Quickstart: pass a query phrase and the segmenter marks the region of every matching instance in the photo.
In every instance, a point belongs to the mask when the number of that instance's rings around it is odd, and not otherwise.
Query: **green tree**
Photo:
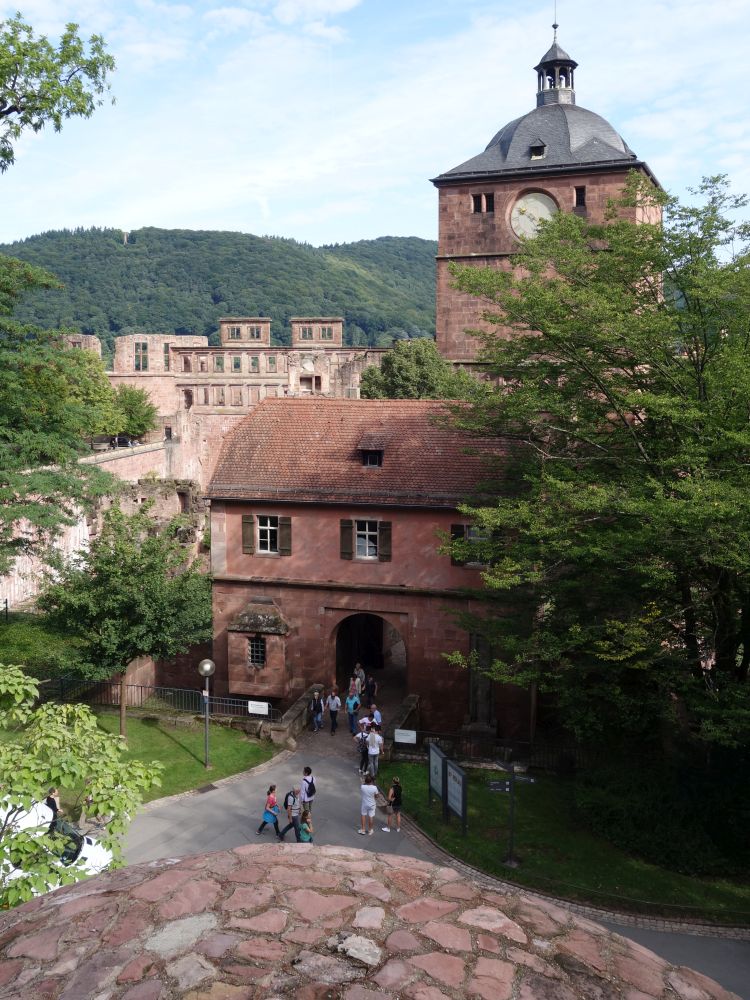
[[[750,422],[750,227],[731,221],[746,200],[732,196],[723,177],[704,181],[699,204],[682,205],[634,175],[603,226],[562,212],[521,245],[513,273],[467,267],[455,269],[457,287],[485,298],[491,321],[514,328],[513,338],[483,335],[483,358],[505,385],[458,413],[457,420],[478,434],[501,437],[517,460],[516,490],[493,505],[473,509],[489,597],[499,606],[472,627],[485,633],[495,652],[491,670],[497,678],[553,692],[563,722],[580,737],[613,748],[618,745],[656,750],[743,745],[750,736]],[[634,214],[662,209],[664,225],[634,222]],[[472,546],[458,544],[465,558]]]
[[[54,785],[70,795],[86,796],[86,816],[106,820],[100,841],[113,852],[116,862],[121,859],[121,839],[146,790],[159,783],[160,764],[124,760],[124,742],[100,729],[90,709],[81,705],[45,705],[34,709],[39,685],[24,674],[22,666],[0,665],[0,727],[13,729],[13,738],[0,740],[0,784],[3,804],[0,813],[0,905],[12,906],[50,888],[79,880],[85,875],[77,865],[63,865],[55,838],[42,829],[21,829],[20,817]],[[27,873],[22,878],[9,877],[16,867]]]
[[[211,579],[190,562],[189,554],[178,538],[184,522],[179,518],[160,529],[149,515],[148,503],[133,515],[126,515],[116,506],[106,512],[101,533],[92,541],[88,551],[58,568],[52,581],[38,600],[38,606],[56,627],[64,627],[80,639],[82,673],[91,678],[106,679],[119,674],[121,686],[120,705],[120,733],[125,737],[125,682],[127,665],[138,656],[150,656],[156,659],[172,657],[212,637]]]
[[[115,67],[114,58],[107,53],[103,39],[94,34],[87,43],[78,36],[78,24],[68,23],[56,47],[45,36],[35,36],[32,28],[18,15],[0,23],[0,171],[5,171],[14,163],[14,145],[25,130],[40,131],[47,123],[59,132],[65,120],[72,117],[90,117],[96,107],[102,104],[101,96],[109,89],[107,77]]]
[[[157,407],[151,403],[148,392],[143,389],[121,384],[116,387],[115,400],[117,431],[126,433],[133,438],[139,437],[154,429],[157,421]]]
[[[112,488],[113,477],[96,468],[77,464],[85,441],[105,423],[111,406],[111,396],[98,397],[87,385],[91,367],[85,353],[67,349],[63,335],[16,322],[11,315],[20,298],[32,289],[55,287],[55,279],[36,268],[10,258],[0,257],[0,573],[6,572],[20,553],[39,553],[67,525],[76,523],[83,508]]]
[[[120,406],[100,358],[93,351],[82,350],[73,352],[74,356],[68,360],[71,367],[71,380],[70,399],[80,405],[88,436],[111,433],[117,433],[122,419]]]
[[[441,356],[433,339],[420,338],[413,340],[399,340],[384,357],[380,367],[372,366],[365,369],[361,379],[361,394],[364,398],[421,399],[463,399],[476,395],[480,388],[479,381],[462,369],[456,369]]]

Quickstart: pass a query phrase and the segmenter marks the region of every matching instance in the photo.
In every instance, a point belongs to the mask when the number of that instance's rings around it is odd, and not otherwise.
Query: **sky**
[[[145,0],[0,0],[0,20],[19,10],[36,31],[55,39],[65,22],[76,21],[84,35],[102,34],[118,65],[110,83],[117,103],[104,105],[88,120],[71,119],[62,130],[25,135],[16,147],[16,163],[0,177],[0,243],[49,230],[78,227],[215,229],[289,237],[319,246],[389,235],[437,238],[437,192],[429,180],[481,151],[503,124],[535,107],[536,77],[533,68],[552,42],[553,0],[198,0],[174,3]],[[559,42],[576,61],[576,102],[608,119],[669,191],[682,197],[706,175],[728,173],[735,191],[750,191],[750,118],[746,111],[746,61],[750,0],[628,0],[558,0]]]

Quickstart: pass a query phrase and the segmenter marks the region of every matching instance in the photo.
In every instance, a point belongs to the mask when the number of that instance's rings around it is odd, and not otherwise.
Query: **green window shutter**
[[[340,557],[343,559],[352,560],[353,556],[353,521],[350,519],[340,519]]]
[[[242,515],[242,552],[245,554],[254,554],[254,515]]]
[[[451,541],[464,540],[466,533],[464,524],[452,524],[450,528]],[[451,564],[455,566],[461,566],[466,565],[464,561],[458,558],[452,553],[451,556]]]
[[[290,556],[292,552],[292,534],[291,517],[287,516],[279,516],[279,532],[278,536],[279,542],[279,554],[282,556]]]
[[[392,549],[392,522],[382,521],[378,525],[378,561],[391,561]]]

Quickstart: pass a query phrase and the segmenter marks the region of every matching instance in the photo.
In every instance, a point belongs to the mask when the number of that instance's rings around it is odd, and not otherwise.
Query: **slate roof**
[[[535,67],[536,70],[549,64],[560,63],[571,64],[575,69],[578,65],[577,62],[571,58],[567,52],[555,41],[550,48],[540,61],[537,67]]]
[[[278,502],[310,501],[332,503],[453,508],[456,503],[476,494],[488,477],[487,456],[505,453],[497,442],[478,442],[436,422],[447,410],[441,401],[359,400],[308,398],[267,398],[236,426],[225,440],[207,495],[214,499],[263,500]],[[381,467],[363,467],[361,449],[375,439],[385,454]]]
[[[526,171],[541,172],[560,169],[610,165],[628,167],[642,165],[634,153],[610,124],[602,117],[577,105],[552,103],[535,108],[525,115],[505,125],[493,138],[483,152],[435,178],[435,182],[452,181],[477,177],[500,176]],[[545,159],[532,161],[530,148],[541,141],[546,145]]]

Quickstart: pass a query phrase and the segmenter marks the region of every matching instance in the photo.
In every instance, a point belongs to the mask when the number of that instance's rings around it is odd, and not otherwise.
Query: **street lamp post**
[[[205,734],[205,768],[208,770],[211,766],[209,759],[209,679],[215,671],[215,664],[213,660],[207,658],[202,660],[198,666],[198,672],[205,680],[205,687],[203,692],[204,706]]]

